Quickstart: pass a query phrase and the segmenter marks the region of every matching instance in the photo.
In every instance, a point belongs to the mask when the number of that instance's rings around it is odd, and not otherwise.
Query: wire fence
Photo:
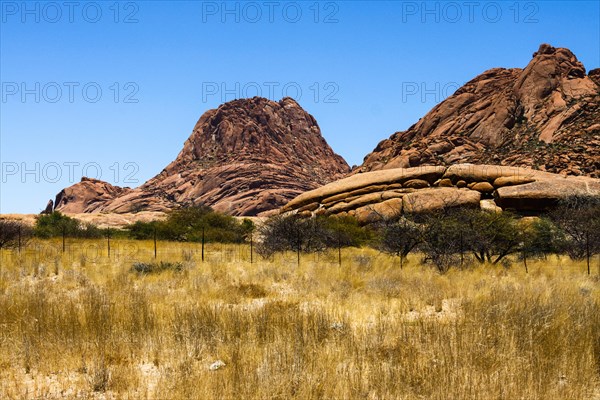
[[[307,262],[317,263],[324,266],[342,266],[348,263],[357,263],[365,266],[380,257],[389,258],[384,253],[372,252],[367,256],[352,250],[352,259],[349,258],[350,250],[346,248],[337,248],[311,253],[284,252],[265,259],[256,253],[256,248],[248,243],[237,244],[223,243],[199,243],[191,242],[141,241],[122,239],[67,239],[63,243],[62,239],[32,240],[15,249],[4,249],[0,251],[0,267],[17,264],[48,264],[59,263],[64,266],[88,264],[132,264],[138,262],[187,262],[200,265],[204,263],[222,265],[233,263],[251,264],[261,262],[269,262],[284,266],[295,266]]]

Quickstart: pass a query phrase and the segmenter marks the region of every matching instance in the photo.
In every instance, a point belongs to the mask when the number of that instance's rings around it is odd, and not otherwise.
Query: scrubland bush
[[[180,262],[169,262],[162,261],[158,262],[138,262],[134,263],[132,267],[132,271],[142,274],[160,273],[166,271],[172,271],[179,272],[184,269],[184,264]]]
[[[152,239],[155,235],[160,240],[199,242],[203,240],[207,242],[236,243],[243,243],[254,228],[253,222],[247,219],[240,222],[233,217],[213,211],[210,207],[202,206],[177,209],[170,212],[165,221],[137,222],[128,227],[131,238],[136,239]]]
[[[380,224],[378,232],[379,236],[378,247],[385,252],[402,256],[401,260],[412,251],[419,251],[423,254],[425,263],[430,262],[441,272],[446,272],[450,267],[464,264],[468,257],[480,263],[496,264],[506,261],[508,256],[517,254],[526,263],[527,258],[543,258],[551,254],[568,253],[574,259],[585,257],[588,248],[591,256],[597,253],[598,220],[599,210],[584,209],[581,215],[563,210],[555,211],[562,219],[543,216],[532,219],[524,219],[507,212],[497,213],[472,209],[450,209],[424,214],[406,216]]]
[[[49,238],[62,236],[80,238],[99,238],[104,236],[103,231],[90,223],[83,223],[76,219],[67,216],[57,211],[55,211],[50,214],[44,214],[37,216],[34,232],[35,236],[46,239]]]
[[[5,249],[16,248],[20,246],[24,246],[29,240],[33,233],[30,227],[18,221],[6,220],[0,220],[0,249]]]
[[[258,253],[268,258],[278,252],[291,251],[308,253],[325,251],[326,249],[356,246],[368,243],[372,238],[372,233],[369,228],[361,227],[353,217],[320,216],[313,218],[302,218],[297,215],[276,215],[268,219],[259,229],[261,240],[257,248]]]
[[[579,260],[586,259],[589,275],[590,271],[590,262],[592,255],[600,253],[600,198],[593,196],[585,196],[575,195],[563,199],[555,210],[549,214],[552,221],[559,227],[562,232],[562,250],[568,254],[573,260]]]

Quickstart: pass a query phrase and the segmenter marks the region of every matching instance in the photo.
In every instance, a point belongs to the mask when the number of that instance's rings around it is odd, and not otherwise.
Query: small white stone
[[[214,362],[209,366],[209,370],[214,371],[218,370],[226,366],[226,365],[222,360],[218,360]]]

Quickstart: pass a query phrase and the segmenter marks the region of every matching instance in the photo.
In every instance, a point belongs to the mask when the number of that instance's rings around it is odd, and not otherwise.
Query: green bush
[[[54,213],[38,216],[37,218],[34,230],[34,236],[41,238],[48,238],[64,236],[68,237],[87,238],[99,238],[104,236],[103,231],[91,223],[83,223],[76,219],[67,216],[57,211],[53,212]]]
[[[527,224],[522,224],[522,239],[521,248],[522,258],[543,258],[550,254],[559,254],[563,252],[566,241],[565,235],[556,224],[546,217],[540,217]]]
[[[370,243],[374,237],[373,231],[368,227],[361,226],[356,218],[349,216],[344,216],[340,217],[336,216],[317,216],[317,223],[322,224],[324,228],[328,233],[327,244],[328,247],[337,247],[338,245],[342,247],[358,247]]]
[[[206,206],[183,208],[169,212],[165,221],[137,222],[128,227],[130,237],[134,239],[152,239],[156,233],[156,238],[160,240],[179,241],[200,242],[204,236],[205,242],[237,243],[243,243],[254,229],[254,224],[248,218],[240,222],[234,217],[219,213]]]
[[[133,264],[132,269],[133,272],[137,272],[139,274],[143,274],[160,273],[166,271],[170,271],[181,272],[184,268],[184,264],[179,262],[162,262],[147,263],[141,262],[137,262]]]

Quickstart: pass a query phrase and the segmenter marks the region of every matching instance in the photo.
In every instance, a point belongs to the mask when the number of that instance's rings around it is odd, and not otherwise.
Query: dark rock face
[[[392,168],[404,168],[422,165],[450,165],[458,163],[493,164],[526,167],[562,174],[600,177],[600,69],[593,70],[587,75],[584,67],[570,50],[542,44],[525,69],[507,69],[499,68],[488,70],[466,84],[433,109],[408,130],[396,133],[380,143],[355,172],[362,172]]]
[[[53,211],[54,207],[54,203],[52,199],[51,198],[48,202],[46,208],[39,214],[51,214]]]
[[[218,109],[206,111],[200,118],[177,158],[159,174],[135,190],[115,187],[105,182],[85,180],[64,190],[57,196],[56,209],[67,212],[105,212],[126,213],[142,211],[164,211],[181,206],[208,205],[219,211],[241,216],[250,216],[278,208],[299,194],[345,176],[349,171],[349,167],[342,157],[334,153],[321,135],[320,129],[315,119],[290,98],[285,98],[278,102],[256,97],[251,99],[236,100],[221,105]]]

